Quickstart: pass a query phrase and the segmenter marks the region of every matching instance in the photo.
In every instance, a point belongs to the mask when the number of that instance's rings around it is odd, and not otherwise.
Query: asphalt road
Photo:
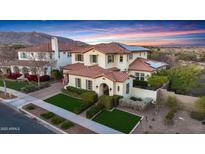
[[[53,132],[47,128],[38,123],[34,120],[27,117],[20,112],[17,111],[5,105],[0,102],[0,134],[51,134],[55,133]]]

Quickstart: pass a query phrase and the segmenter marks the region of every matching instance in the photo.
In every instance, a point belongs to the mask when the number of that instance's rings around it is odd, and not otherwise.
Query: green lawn
[[[45,100],[44,101],[62,108],[75,113],[78,114],[85,110],[88,107],[87,104],[82,101],[83,100],[77,99],[63,94],[60,94],[56,95]]]
[[[141,117],[137,116],[133,114],[116,109],[112,110],[114,111],[109,111],[105,110],[98,114],[93,120],[97,122],[112,128],[127,134],[134,128],[136,124],[140,121]]]
[[[7,87],[11,89],[13,89],[19,91],[21,91],[19,90],[29,84],[28,82],[24,82],[22,81],[23,82],[11,81],[6,80]],[[4,81],[0,80],[0,86],[2,86],[3,88],[4,84],[3,86],[3,82]]]

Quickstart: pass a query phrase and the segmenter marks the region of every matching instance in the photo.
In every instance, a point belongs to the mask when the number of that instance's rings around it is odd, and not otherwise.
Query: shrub
[[[15,80],[21,76],[23,74],[17,73],[11,73],[6,77],[9,79]]]
[[[205,113],[205,96],[201,97],[195,102],[195,104],[199,111]]]
[[[148,78],[148,83],[151,88],[157,89],[161,87],[164,83],[168,82],[168,78],[169,77],[165,76],[154,75]]]
[[[63,73],[58,70],[52,70],[51,74],[51,78],[56,79],[61,79],[63,77]]]
[[[65,130],[75,125],[71,122],[69,121],[65,121],[67,122],[63,122],[60,127]]]
[[[31,84],[24,86],[26,87],[21,88],[21,91],[27,93],[28,93],[41,89],[51,86],[49,85],[51,84],[45,83],[43,84],[42,84],[39,86]]]
[[[79,95],[85,92],[87,92],[87,90],[82,89],[70,86],[69,85],[66,89],[71,92],[79,94]]]
[[[36,107],[34,105],[30,105],[25,108],[29,110],[34,110]]]
[[[58,125],[64,121],[66,120],[60,117],[56,116],[52,118],[51,121],[54,125]]]
[[[112,96],[108,96],[104,95],[100,97],[99,98],[99,103],[100,103],[108,110],[112,109],[113,107],[113,97]]]
[[[173,124],[173,119],[175,115],[176,111],[175,113],[175,110],[171,110],[166,114],[165,119],[165,123],[168,124]]]
[[[41,113],[43,114],[39,115],[45,119],[49,119],[55,116],[55,114],[51,112],[46,112],[48,113]]]
[[[97,102],[98,100],[98,95],[93,91],[87,91],[81,94],[81,99],[82,97],[83,102],[88,103],[86,104],[91,105]]]
[[[115,106],[115,107],[119,105],[119,100],[124,97],[120,96],[121,95],[114,95],[113,98],[113,106]]]
[[[199,112],[193,112],[195,111],[191,112],[191,114],[190,115],[192,119],[193,117],[193,119],[201,121],[205,119],[205,113]]]
[[[177,106],[177,101],[175,96],[169,96],[167,100],[166,105],[171,108],[176,108]]]
[[[99,103],[95,105],[90,108],[86,113],[86,117],[90,119],[91,118],[97,113],[103,109],[105,107],[101,104]]]
[[[40,76],[40,81],[45,82],[45,81],[49,81],[50,80],[50,76],[48,75],[42,75],[44,76]]]
[[[133,80],[133,87],[140,87],[144,88],[148,87],[148,82],[146,81],[137,80]]]

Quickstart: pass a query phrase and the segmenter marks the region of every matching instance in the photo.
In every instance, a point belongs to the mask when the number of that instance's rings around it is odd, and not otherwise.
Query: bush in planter
[[[55,116],[55,114],[51,112],[45,112],[47,113],[42,113],[40,116],[46,119],[49,119]]]
[[[199,112],[197,112],[193,111],[193,113],[192,111],[190,115],[191,117],[192,118],[196,120],[200,120],[199,121],[205,120],[205,113]]]
[[[101,104],[99,103],[97,103],[97,104],[91,107],[86,113],[86,117],[90,119],[91,118],[105,107]]]
[[[34,110],[36,107],[34,105],[30,105],[25,108],[29,110]]]
[[[83,102],[88,103],[86,104],[91,105],[97,102],[98,100],[98,95],[93,91],[88,91],[86,92],[85,92],[81,94],[81,99],[82,97]]]
[[[112,109],[113,107],[113,97],[112,96],[108,96],[104,95],[100,97],[99,98],[99,103],[100,103],[108,110]]]
[[[67,122],[63,122],[60,127],[65,130],[75,125],[71,122],[69,121],[65,121]]]
[[[57,116],[56,116],[51,119],[51,123],[55,124],[53,125],[58,125],[63,122],[65,121],[65,119]]]

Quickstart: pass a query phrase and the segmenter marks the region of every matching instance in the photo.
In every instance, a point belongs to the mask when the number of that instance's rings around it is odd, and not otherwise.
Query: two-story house
[[[51,43],[34,46],[20,49],[18,51],[18,60],[13,61],[6,65],[10,66],[11,72],[14,73],[30,74],[35,75],[38,70],[38,74],[43,75],[50,75],[52,69],[60,69],[61,67],[71,63],[71,56],[70,51],[78,47],[78,46],[70,44],[60,43],[56,37],[52,37],[51,39]]]
[[[146,80],[147,77],[154,73],[159,69],[166,68],[166,63],[159,62],[147,59],[148,54],[151,52],[149,49],[142,47],[137,46],[133,46],[117,43],[104,43],[100,44],[84,47],[77,50],[71,50],[71,64],[64,67],[63,68],[64,77],[66,86],[71,86],[84,89],[96,91],[95,92],[100,95],[120,95],[126,97],[130,97],[131,92],[132,88],[132,84],[133,80],[131,76],[135,76],[139,80]]]

